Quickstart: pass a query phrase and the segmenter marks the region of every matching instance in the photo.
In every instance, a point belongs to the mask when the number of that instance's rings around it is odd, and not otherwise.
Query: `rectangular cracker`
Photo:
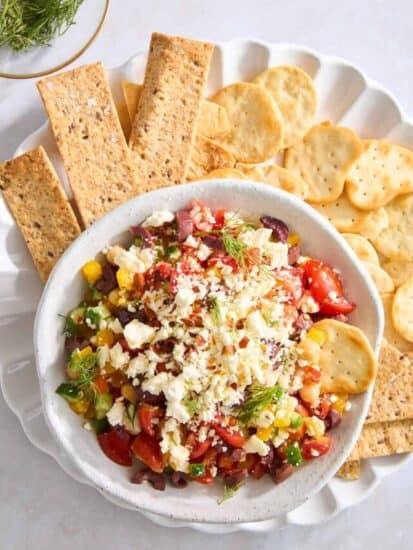
[[[389,422],[381,422],[372,424],[368,424],[364,426],[360,437],[348,460],[356,460],[409,452],[413,452],[413,420],[409,419],[399,420]]]
[[[356,480],[360,478],[361,470],[361,464],[360,460],[356,460],[350,461],[347,460],[337,472],[335,476],[348,480]]]
[[[135,155],[137,168],[140,180],[144,183],[145,190],[151,190],[185,181],[197,125],[204,85],[206,81],[213,48],[212,44],[154,33],[151,40],[147,66],[137,112],[133,123],[129,144]]]
[[[368,414],[366,420],[366,424],[388,421],[407,419],[413,419],[413,366],[409,358],[384,340],[381,349],[379,359],[378,370],[373,395]]]
[[[84,66],[40,80],[37,85],[45,106],[63,163],[84,225],[88,226],[116,206],[132,198],[141,192],[131,153],[125,140],[102,63],[97,63]]]
[[[124,97],[129,115],[131,125],[134,120],[136,113],[142,89],[142,85],[129,81],[122,81],[122,88]]]
[[[69,203],[51,163],[41,146],[12,160],[7,161],[0,165],[0,187],[3,191],[3,195],[22,233],[39,274],[44,282],[54,265],[65,250],[81,232],[79,225],[72,208]]]

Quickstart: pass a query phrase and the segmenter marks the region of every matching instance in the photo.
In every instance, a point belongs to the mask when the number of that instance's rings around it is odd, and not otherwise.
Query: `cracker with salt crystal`
[[[364,151],[347,176],[346,190],[352,203],[358,208],[368,210],[376,209],[385,205],[398,195],[413,192],[413,153],[407,149],[384,140],[363,140]]]
[[[191,178],[189,167],[196,134],[202,96],[209,69],[213,46],[208,43],[155,33],[152,36],[143,86],[136,115],[133,121],[129,144],[135,156],[137,171],[145,191],[181,183]]]
[[[363,427],[360,437],[355,447],[349,456],[347,460],[357,460],[404,453],[413,451],[413,420],[408,419],[386,422],[382,422],[367,424]]]
[[[325,334],[325,341],[320,345],[321,349],[319,364],[321,372],[321,393],[339,393],[343,392],[353,394],[365,392],[373,382],[376,375],[376,360],[372,349],[364,333],[357,327],[331,319],[324,319],[313,325]]]
[[[364,224],[369,214],[354,207],[350,202],[346,194],[342,193],[338,198],[331,202],[323,204],[312,204],[312,206],[330,222],[337,230],[345,232],[357,232]]]
[[[342,235],[343,237],[358,257],[362,262],[369,262],[373,264],[379,265],[379,259],[377,253],[375,249],[369,241],[365,238],[363,236],[351,233],[343,233]]]
[[[81,232],[78,222],[63,190],[53,167],[42,147],[39,147],[12,160],[7,161],[0,165],[0,188],[22,234],[41,278],[45,281],[56,262],[70,244]]]
[[[293,194],[304,200],[308,195],[308,185],[300,177],[295,174],[276,164],[257,166],[241,163],[237,163],[236,168],[241,170],[247,178],[256,181],[265,183]]]
[[[392,305],[392,318],[394,327],[398,334],[408,341],[413,343],[413,276],[404,282],[401,286],[399,286],[395,293]]]
[[[387,272],[392,279],[396,288],[403,284],[407,279],[413,276],[413,261],[407,260],[399,260],[396,258],[386,261],[384,261],[382,265],[383,269]]]
[[[219,143],[233,154],[237,161],[248,163],[257,163],[262,162],[275,155],[281,148],[284,135],[284,121],[277,105],[272,98],[269,92],[255,84],[238,82],[230,85],[218,91],[210,100],[225,108],[227,113],[230,127],[230,133],[219,139]]]
[[[362,262],[364,266],[368,272],[373,282],[380,293],[390,293],[394,291],[394,285],[393,281],[389,275],[383,270],[379,264],[367,261]]]
[[[361,464],[360,460],[356,460],[350,461],[347,460],[337,472],[335,476],[348,480],[356,480],[360,478],[361,472]]]
[[[309,186],[309,194],[307,200],[312,203],[323,204],[335,201],[343,192],[345,180],[350,170],[362,152],[362,142],[354,132],[347,128],[336,126],[327,126],[323,124],[316,125],[306,134],[301,142],[286,150],[284,161],[285,167],[300,176]]]
[[[91,65],[85,65],[72,70],[42,79],[37,84],[48,115],[56,142],[84,225],[88,226],[110,210],[140,193],[144,188],[139,184],[131,154],[122,131],[110,90],[102,64],[98,63]]]
[[[372,398],[367,416],[365,422],[367,424],[378,422],[390,421],[406,419],[413,419],[413,367],[411,362],[408,357],[384,340],[381,348],[378,365],[378,370]]]
[[[214,141],[199,135],[197,135],[195,139],[187,172],[187,180],[191,181],[205,177],[212,171],[219,169],[233,168],[235,164],[235,160],[232,154],[223,147]]]
[[[394,293],[385,293],[381,294],[381,298],[383,306],[385,319],[384,333],[384,337],[387,341],[390,344],[402,353],[407,353],[413,351],[413,344],[404,338],[398,333],[394,327],[393,323],[392,314],[392,306],[394,297]]]
[[[409,194],[403,196],[397,197],[390,202],[385,208],[388,218],[388,225],[384,228],[371,240],[378,251],[389,259],[407,260],[408,261],[413,258],[413,194]]]
[[[252,82],[261,86],[271,93],[279,108],[283,117],[285,129],[284,133],[283,148],[289,147],[293,145],[303,138],[312,125],[317,107],[317,92],[313,81],[307,73],[298,67],[294,66],[276,66],[268,69],[259,74]]]

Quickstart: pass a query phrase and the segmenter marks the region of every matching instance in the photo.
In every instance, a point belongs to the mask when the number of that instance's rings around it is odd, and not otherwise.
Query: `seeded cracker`
[[[12,160],[7,161],[0,165],[0,187],[3,191],[3,195],[22,233],[41,278],[45,282],[54,265],[65,250],[80,233],[80,227],[54,170],[43,148],[39,147]]]
[[[187,178],[192,149],[196,132],[203,90],[207,78],[213,46],[208,43],[154,33],[152,37],[144,82],[139,102],[139,107],[133,122],[129,144],[134,154],[139,178],[143,182],[144,190],[151,190],[169,185],[182,183]]]
[[[98,63],[91,65],[87,65],[43,79],[38,82],[38,88],[48,114],[55,139],[84,225],[88,226],[110,210],[140,193],[143,189],[139,186],[130,152],[122,131],[102,64]]]
[[[383,140],[364,140],[364,151],[348,175],[346,185],[347,192],[352,203],[359,208],[369,210],[378,208],[385,205],[396,196],[408,193],[413,191],[413,153],[407,149]]]
[[[348,458],[348,460],[356,460],[409,452],[413,451],[413,420],[408,419],[404,420],[398,420],[390,422],[384,422],[368,424],[364,426],[360,437],[355,447]]]
[[[297,174],[309,184],[309,192],[308,201],[317,204],[325,204],[336,200],[342,193],[346,177],[363,150],[361,141],[351,129],[341,127],[319,124],[311,129],[306,135],[303,140],[287,150],[285,156],[285,167]]]
[[[237,162],[236,168],[242,170],[246,178],[252,180],[265,183],[293,194],[304,200],[308,195],[308,186],[300,177],[293,173],[276,164],[261,166],[254,166]]]
[[[346,461],[338,471],[336,476],[347,480],[355,480],[360,478],[361,470],[361,462],[358,460],[351,461]]]

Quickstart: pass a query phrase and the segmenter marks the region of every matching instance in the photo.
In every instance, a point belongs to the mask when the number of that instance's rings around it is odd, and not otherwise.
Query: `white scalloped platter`
[[[227,84],[241,80],[248,80],[267,67],[279,64],[292,64],[301,67],[313,77],[319,94],[318,121],[328,119],[354,129],[362,137],[388,138],[413,150],[413,123],[404,113],[392,95],[348,63],[335,57],[325,56],[298,46],[242,40],[216,45],[206,95]],[[0,199],[0,373],[1,387],[7,404],[18,417],[27,436],[34,445],[55,459],[68,475],[83,483],[88,483],[52,437],[43,418],[39,387],[33,356],[32,330],[35,312],[42,290],[42,286],[22,238],[1,196]],[[240,531],[268,532],[290,524],[303,525],[314,525],[327,520],[342,510],[358,503],[369,495],[385,476],[398,469],[412,455],[397,455],[364,461],[360,479],[352,482],[333,479],[317,494],[291,512],[273,519],[255,523],[231,524],[212,524],[188,523],[147,513],[143,514],[157,524],[172,527],[190,527],[203,532],[221,534]],[[47,123],[26,138],[16,151],[17,155],[42,144],[49,154],[69,196],[72,196],[49,127]],[[115,101],[122,101],[120,81],[124,79],[142,82],[147,57],[142,54],[133,57],[123,65],[108,72]],[[103,496],[120,506],[127,506],[102,492]]]

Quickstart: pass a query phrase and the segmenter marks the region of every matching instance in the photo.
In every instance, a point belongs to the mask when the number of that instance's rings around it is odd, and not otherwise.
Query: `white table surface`
[[[386,479],[370,498],[357,507],[345,512],[326,524],[313,528],[296,527],[265,535],[241,533],[213,538],[187,529],[172,530],[156,526],[137,514],[120,509],[106,501],[95,491],[77,483],[66,475],[53,461],[30,444],[24,435],[17,420],[0,398],[0,550],[81,550],[85,549],[118,550],[163,548],[208,550],[212,544],[216,550],[273,549],[339,550],[390,549],[406,550],[413,548],[413,464],[409,464],[396,474]],[[341,56],[352,62],[392,91],[409,114],[413,116],[413,2],[409,0],[347,0],[343,2],[328,0],[207,0],[113,0],[106,25],[95,43],[75,64],[101,60],[109,67],[118,65],[134,53],[146,48],[152,30],[218,41],[244,37],[276,41],[301,43],[325,53]],[[45,116],[33,81],[8,81],[0,78],[0,161],[9,158],[23,138],[43,123]]]

